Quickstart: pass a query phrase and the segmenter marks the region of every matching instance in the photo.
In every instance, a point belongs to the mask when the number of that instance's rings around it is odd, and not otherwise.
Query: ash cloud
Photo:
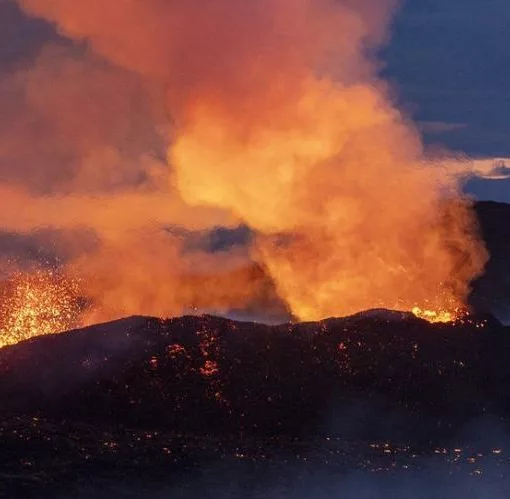
[[[66,42],[48,45],[27,68],[19,68],[0,82],[6,117],[0,141],[0,185],[4,206],[20,206],[21,210],[2,210],[0,224],[4,230],[28,233],[46,228],[69,231],[84,228],[98,233],[98,249],[79,256],[67,265],[69,274],[81,274],[87,296],[100,304],[102,319],[137,313],[164,315],[178,313],[196,301],[215,311],[249,306],[259,287],[246,273],[220,293],[197,283],[195,268],[227,270],[239,264],[260,266],[283,302],[302,320],[347,314],[368,308],[454,308],[462,305],[469,291],[469,281],[481,272],[486,259],[468,202],[460,199],[456,180],[446,173],[446,167],[425,162],[422,144],[415,127],[394,106],[388,86],[378,75],[377,51],[388,38],[389,25],[396,6],[395,1],[271,0],[241,3],[232,0],[180,2],[156,0],[124,3],[121,10],[115,0],[68,1],[18,0],[26,14],[53,24]],[[246,226],[253,235],[242,250],[210,252],[210,248],[189,250],[190,242],[165,231],[171,225],[189,232]]]

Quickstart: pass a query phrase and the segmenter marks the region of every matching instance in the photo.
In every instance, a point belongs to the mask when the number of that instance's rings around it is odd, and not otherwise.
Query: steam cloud
[[[22,206],[18,213],[3,209],[0,215],[0,226],[11,231],[31,231],[47,226],[59,229],[93,228],[100,240],[96,249],[69,261],[69,272],[82,275],[86,294],[100,306],[102,318],[131,313],[176,314],[198,301],[201,307],[220,309],[246,306],[266,293],[267,279],[237,269],[249,260],[258,263],[272,281],[279,296],[299,319],[316,319],[375,307],[453,309],[465,303],[470,280],[481,272],[487,257],[479,240],[469,204],[459,196],[456,177],[448,173],[448,162],[432,163],[426,159],[418,133],[393,104],[387,86],[377,77],[376,49],[385,41],[395,2],[376,0],[215,0],[143,0],[87,0],[17,0],[26,13],[51,21],[74,45],[45,48],[32,68],[21,69],[3,82],[2,93],[9,96],[13,126],[0,141],[3,203]],[[245,224],[255,233],[247,255],[239,248],[213,256],[204,251],[184,252],[182,239],[162,229],[178,225],[194,231]],[[226,266],[233,271],[209,283],[191,276],[199,267],[206,273]]]

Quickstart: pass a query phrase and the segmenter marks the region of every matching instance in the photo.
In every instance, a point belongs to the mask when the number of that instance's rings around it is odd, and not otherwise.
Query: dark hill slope
[[[38,338],[0,350],[0,414],[6,417],[15,414],[37,414],[61,420],[86,421],[93,424],[108,424],[214,434],[298,434],[319,432],[355,401],[364,400],[383,419],[390,414],[398,415],[400,428],[409,427],[413,438],[428,438],[429,433],[447,435],[456,426],[487,413],[510,417],[510,331],[489,319],[480,324],[432,325],[407,315],[382,311],[315,323],[274,326],[238,322],[207,316],[182,318],[164,321],[148,318],[133,318],[58,335]]]
[[[510,321],[510,205],[501,203],[489,202],[480,202],[475,205],[482,235],[490,255],[490,259],[482,277],[475,282],[471,302],[477,309],[490,311],[503,320]]]

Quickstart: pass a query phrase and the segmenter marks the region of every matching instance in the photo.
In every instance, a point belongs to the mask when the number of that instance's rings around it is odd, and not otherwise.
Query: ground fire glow
[[[411,312],[417,317],[425,320],[432,323],[445,323],[454,322],[458,319],[464,315],[459,309],[453,311],[445,310],[434,311],[436,310],[424,310],[419,307],[414,307]]]
[[[0,308],[0,348],[20,342],[36,336],[63,332],[78,325],[79,308],[77,283],[68,280],[56,272],[39,270],[31,273],[16,273],[1,289],[2,301]]]

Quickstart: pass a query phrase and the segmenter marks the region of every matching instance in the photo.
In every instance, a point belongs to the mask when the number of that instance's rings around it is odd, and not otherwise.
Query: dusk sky
[[[510,121],[508,117],[510,102],[510,57],[507,49],[510,45],[510,3],[505,0],[407,0],[396,21],[392,42],[384,56],[388,64],[387,73],[399,86],[402,100],[417,120],[423,123],[423,129],[428,143],[441,143],[454,150],[460,150],[474,156],[491,157],[510,157]],[[510,180],[475,180],[469,183],[469,190],[483,199],[494,199],[510,202]]]

